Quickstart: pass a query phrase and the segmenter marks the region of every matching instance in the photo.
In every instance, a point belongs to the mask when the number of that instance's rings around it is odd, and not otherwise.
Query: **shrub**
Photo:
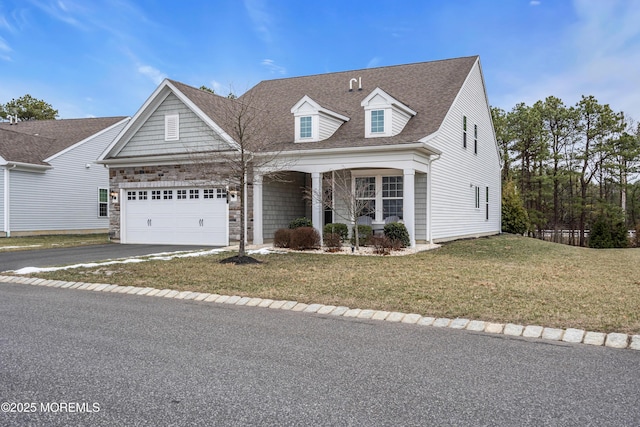
[[[608,212],[604,212],[599,215],[590,227],[588,246],[592,248],[625,248],[629,246],[628,232],[622,212],[614,209],[608,209]]]
[[[342,241],[346,241],[348,237],[348,226],[343,223],[331,223],[325,225],[323,229],[323,235],[326,235],[332,233],[338,234],[341,237]]]
[[[406,247],[410,246],[410,238],[407,230],[405,225],[401,223],[396,222],[384,225],[384,236],[388,238],[389,240],[398,242],[401,247]]]
[[[389,255],[394,245],[393,241],[385,235],[372,235],[370,241],[370,242],[373,247],[373,253],[381,255]]]
[[[293,220],[289,223],[289,229],[294,229],[302,227],[312,227],[313,225],[311,220],[305,217],[301,217]]]
[[[314,249],[320,247],[320,243],[321,241],[319,233],[312,227],[299,227],[291,230],[290,247],[291,249],[298,250]]]
[[[636,247],[640,248],[640,222],[636,224],[635,229],[635,238],[634,236],[633,243],[634,247]]]
[[[367,246],[373,233],[372,227],[368,225],[358,225],[358,230],[359,244],[363,246]],[[352,230],[352,235],[350,241],[352,245],[355,245],[355,226]]]
[[[289,248],[290,246],[290,242],[291,238],[292,230],[283,228],[276,230],[274,237],[274,247]]]
[[[527,232],[529,228],[529,216],[521,200],[516,191],[514,183],[510,181],[504,184],[502,195],[502,231],[508,233],[517,234],[521,235]]]
[[[324,233],[323,238],[324,242],[327,252],[336,252],[340,250],[342,246],[342,238],[340,234],[336,233]]]

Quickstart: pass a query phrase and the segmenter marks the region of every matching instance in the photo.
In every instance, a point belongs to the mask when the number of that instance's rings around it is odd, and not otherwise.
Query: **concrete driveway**
[[[39,249],[0,253],[0,271],[15,270],[26,267],[45,267],[66,265],[112,259],[146,255],[165,252],[187,251],[201,249],[211,249],[215,247],[206,246],[162,245],[130,244],[113,244],[104,244],[65,248]]]

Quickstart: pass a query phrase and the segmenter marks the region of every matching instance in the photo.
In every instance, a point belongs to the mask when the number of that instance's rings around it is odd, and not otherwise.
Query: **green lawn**
[[[363,308],[419,313],[426,316],[475,319],[564,328],[572,327],[595,331],[640,334],[640,249],[598,250],[560,245],[522,237],[503,235],[494,237],[448,243],[438,250],[400,257],[370,257],[297,253],[261,255],[255,257],[265,262],[258,265],[221,264],[217,262],[230,254],[129,264],[120,264],[88,269],[63,270],[49,273],[37,273],[38,277],[62,280],[107,283],[288,300]]]

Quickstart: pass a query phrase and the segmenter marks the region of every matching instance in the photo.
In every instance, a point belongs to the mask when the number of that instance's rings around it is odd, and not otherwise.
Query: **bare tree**
[[[359,250],[359,231],[357,226],[360,218],[371,218],[371,215],[375,215],[375,205],[376,193],[375,180],[367,177],[356,177],[353,180],[351,174],[348,170],[339,170],[329,173],[325,173],[323,177],[323,190],[320,192],[315,192],[311,189],[306,189],[306,197],[311,200],[320,202],[324,208],[332,210],[335,215],[348,223],[353,226],[355,248]]]
[[[192,162],[207,181],[218,183],[225,182],[230,194],[237,195],[239,207],[239,249],[237,255],[222,261],[238,263],[256,261],[246,255],[247,191],[255,173],[267,173],[274,179],[278,179],[279,175],[291,162],[282,157],[282,145],[270,139],[268,115],[260,99],[250,91],[239,98],[208,94],[210,108],[209,115],[219,128],[211,132],[212,138],[207,142],[190,148]]]

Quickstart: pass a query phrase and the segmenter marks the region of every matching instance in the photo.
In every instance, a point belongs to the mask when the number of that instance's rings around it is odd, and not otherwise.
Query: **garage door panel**
[[[139,190],[133,195],[129,190],[125,208],[124,235],[124,243],[198,244],[207,245],[228,245],[228,206],[226,202],[226,192],[210,188],[205,199],[205,189],[180,189],[167,189]],[[146,192],[147,199],[139,197],[142,192]]]

